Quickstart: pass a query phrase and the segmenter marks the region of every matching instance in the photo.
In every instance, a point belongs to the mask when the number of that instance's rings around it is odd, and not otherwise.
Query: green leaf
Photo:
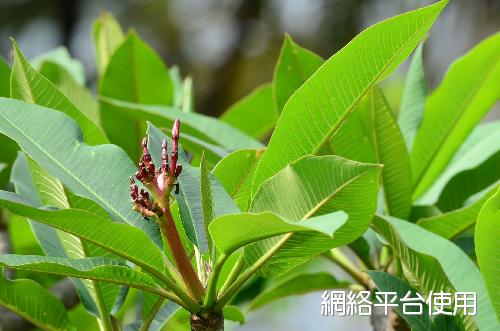
[[[330,146],[334,154],[358,161],[365,162],[383,164],[382,179],[385,207],[386,212],[391,215],[406,219],[410,214],[412,188],[410,162],[402,134],[394,118],[386,100],[380,89],[372,88],[361,101],[357,109],[350,114],[346,122],[334,136],[330,142]]]
[[[9,97],[10,95],[10,81],[11,69],[9,65],[6,62],[3,57],[0,56],[0,97]]]
[[[205,160],[204,153],[201,158],[200,165],[200,187],[202,208],[203,216],[203,220],[205,227],[205,231],[207,238],[207,243],[210,254],[212,254],[213,247],[213,243],[208,230],[208,226],[213,220],[215,216],[215,210],[211,181],[210,177],[210,173]]]
[[[324,272],[320,272],[316,273],[304,273],[296,274],[261,292],[251,303],[248,310],[252,310],[260,308],[270,302],[294,295],[300,295],[315,291],[336,289],[337,288],[347,288],[350,283],[343,281],[338,281],[335,277],[328,273]]]
[[[261,150],[242,149],[229,154],[220,161],[213,170],[213,173],[224,188],[242,211],[247,211],[250,203],[251,187],[254,173],[258,162],[262,154]]]
[[[427,100],[423,121],[415,139],[411,157],[414,187],[414,200],[420,197],[434,182],[449,163],[455,153],[474,127],[492,107],[500,96],[500,91],[498,87],[500,80],[500,32],[483,41],[451,65],[442,82]]]
[[[108,66],[99,84],[99,95],[110,98],[141,104],[173,105],[173,84],[167,69],[161,59],[152,48],[142,41],[136,33],[132,31],[115,51],[110,59]],[[111,142],[116,144],[123,148],[133,160],[139,160],[139,145],[144,123],[139,121],[132,116],[110,111],[107,103],[101,103],[102,124]]]
[[[296,44],[288,34],[286,34],[275,69],[273,81],[273,92],[278,113],[281,113],[286,103],[295,91],[306,82],[309,77],[325,62],[320,56]]]
[[[39,71],[43,76],[49,80],[81,111],[94,123],[99,126],[100,122],[100,118],[99,107],[97,101],[89,90],[84,86],[79,84],[64,67],[57,63],[50,61],[46,61],[41,64]]]
[[[245,322],[245,317],[243,313],[237,306],[231,305],[226,305],[223,309],[223,311],[224,319],[232,321],[237,322],[240,324],[244,324]]]
[[[422,302],[422,313],[417,315],[404,314],[404,307],[400,300],[410,291],[410,298],[417,298],[417,291],[408,284],[400,279],[387,273],[374,271],[368,271],[368,273],[376,285],[379,291],[388,292],[396,292],[398,300],[398,305],[395,309],[399,316],[407,322],[413,331],[457,331],[464,330],[464,327],[458,316],[435,315],[432,321],[429,317],[429,308],[427,304]],[[409,308],[410,311],[417,312],[416,308]]]
[[[28,196],[30,201],[35,201],[35,206],[51,206],[62,209],[73,207],[68,199],[61,183],[31,159],[25,157],[24,153],[20,153],[14,167],[12,179],[17,193],[23,197]],[[53,229],[44,224],[30,221],[31,226],[46,255],[60,257],[66,257],[77,259],[93,256],[108,257],[114,257],[108,252],[77,237],[59,230]],[[118,286],[87,280],[72,280],[86,309],[99,317],[98,307],[103,306],[108,314],[112,309],[119,290]],[[21,181],[31,181],[20,186]],[[109,219],[107,213],[103,219]],[[102,305],[95,304],[101,302]]]
[[[484,194],[480,199],[468,206],[439,215],[421,219],[416,223],[431,232],[435,233],[447,239],[452,239],[474,225],[482,206],[497,190],[499,186],[498,185]]]
[[[91,145],[103,144],[108,142],[107,138],[101,130],[88,118],[70,102],[68,98],[60,91],[48,80],[31,67],[27,60],[23,55],[14,40],[12,40],[14,51],[14,62],[12,70],[11,83],[11,98],[17,99],[42,106],[55,109],[66,114],[74,119],[79,125],[82,131],[83,137],[86,142]]]
[[[468,316],[463,317],[466,330],[497,330],[500,326],[496,318],[479,271],[475,265],[461,249],[451,242],[439,236],[427,231],[419,226],[409,222],[388,216],[374,218],[372,225],[377,233],[385,239],[393,249],[401,261],[405,270],[411,275],[412,281],[424,295],[431,291],[452,293],[456,291],[467,292],[475,292],[477,296],[477,316]]]
[[[221,115],[220,119],[250,136],[257,139],[264,139],[274,127],[278,119],[278,115],[275,109],[275,104],[272,92],[272,87],[269,83],[256,88],[248,95],[233,105]]]
[[[72,58],[70,54],[66,48],[61,46],[54,49],[50,51],[40,55],[30,61],[35,69],[40,70],[43,65],[47,62],[50,62],[56,64],[64,69],[71,77],[71,78],[77,82],[77,84],[83,86],[85,83],[85,70],[82,63],[79,60]]]
[[[497,260],[500,254],[500,188],[484,205],[479,214],[476,225],[475,232],[476,253],[479,266],[491,301],[496,313],[497,319],[500,320],[500,289],[498,279],[500,272],[500,265]]]
[[[163,255],[159,248],[149,240],[143,232],[136,228],[125,224],[109,222],[95,215],[83,210],[73,209],[53,210],[39,209],[33,206],[17,195],[10,192],[0,191],[0,205],[5,208],[18,215],[32,219],[69,233],[86,240],[107,250],[142,267],[149,272],[155,275],[161,275],[164,270]]]
[[[182,167],[182,172],[178,179],[179,187],[179,193],[174,195],[179,207],[180,214],[183,226],[187,236],[199,249],[201,253],[205,253],[208,248],[207,234],[205,231],[205,226],[203,214],[202,195],[200,190],[201,184],[201,174],[199,168],[192,167],[189,163],[183,150],[179,146],[179,158],[178,162]],[[214,176],[210,175],[210,179],[214,201],[214,215],[217,217],[227,214],[240,212],[238,208]],[[171,140],[162,132],[152,124],[148,122],[148,146],[151,151],[161,151],[162,140],[167,140],[168,146],[171,146]],[[160,164],[160,153],[152,153],[153,160],[156,164]]]
[[[77,259],[72,259],[56,257],[51,257],[31,255],[20,255],[6,254],[0,256],[0,266],[16,269],[65,276],[108,282],[151,291],[157,291],[159,287],[150,276],[141,272],[132,269],[126,266],[122,260],[96,257]]]
[[[31,280],[24,279],[11,281],[7,280],[0,270],[0,286],[2,289],[0,292],[0,304],[19,315],[33,324],[44,330],[58,331],[67,330],[75,330],[70,321],[63,305],[54,295],[37,283]]]
[[[92,34],[96,53],[96,65],[99,75],[102,76],[106,70],[108,64],[116,49],[120,46],[124,39],[124,36],[121,28],[119,24],[110,12],[103,12],[95,22],[93,26]]]
[[[420,43],[416,49],[410,63],[405,82],[398,119],[398,124],[403,134],[408,151],[411,151],[414,143],[415,136],[421,124],[425,106],[426,94],[426,84],[424,74],[422,55],[423,43]]]
[[[214,220],[209,226],[210,233],[215,244],[221,252],[229,255],[239,248],[257,241],[287,233],[310,232],[320,233],[324,240],[331,240],[337,230],[344,225],[348,217],[347,214],[341,211],[310,218],[306,221],[300,222],[287,220],[275,214],[266,212],[260,213],[245,213],[225,215]]]
[[[448,1],[441,1],[436,4],[389,19],[373,26],[364,31],[333,56],[319,69],[294,93],[287,103],[279,120],[268,147],[257,167],[252,189],[253,195],[263,182],[291,162],[305,155],[318,153],[340,127],[348,115],[355,107],[364,94],[373,86],[392,72],[410,53],[426,33]]]
[[[154,242],[161,244],[161,239],[157,226],[152,223],[144,222],[141,216],[132,210],[129,203],[130,197],[129,178],[137,169],[121,149],[113,145],[103,145],[92,147],[82,142],[81,135],[76,123],[64,114],[60,112],[15,100],[0,98],[0,131],[18,142],[22,149],[33,159],[51,174],[60,180],[69,190],[78,195],[92,200],[100,205],[116,220],[134,225],[144,230]]]
[[[333,240],[320,234],[300,233],[293,235],[282,247],[259,271],[262,275],[267,276],[283,273],[306,261],[316,255],[335,247],[350,243],[365,233],[375,212],[378,189],[378,179],[381,169],[379,165],[361,163],[334,156],[307,156],[289,165],[262,185],[251,204],[250,212],[272,212],[286,219],[296,221],[341,210],[349,214],[349,219],[335,234]],[[270,238],[245,247],[245,257],[248,263],[254,262],[274,245],[278,243],[281,238]]]
[[[170,128],[178,117],[182,124],[182,129],[181,142],[186,143],[183,139],[183,135],[193,136],[208,143],[214,144],[228,151],[245,148],[255,148],[264,147],[261,143],[227,124],[214,118],[205,115],[194,113],[187,113],[171,107],[148,105],[143,105],[107,98],[101,98],[101,104],[106,105],[106,109],[110,112],[119,116],[127,115],[143,121],[148,121],[159,127],[165,127]]]
[[[408,323],[412,331],[425,331],[432,330],[433,327],[429,312],[429,308],[427,304],[422,302],[422,313],[418,315],[403,314],[403,303],[399,300],[402,298],[409,292],[411,293],[410,298],[416,298],[418,292],[408,284],[402,280],[394,276],[384,272],[372,271],[367,271],[379,291],[384,292],[396,292],[398,300],[397,301],[398,305],[394,308],[398,315]],[[408,308],[412,310],[416,308]],[[416,311],[415,309],[410,311]]]
[[[477,126],[455,154],[449,165],[441,174],[426,193],[417,200],[416,204],[423,205],[427,205],[436,204],[444,210],[449,210],[461,207],[466,198],[475,193],[483,189],[500,179],[500,173],[494,169],[500,169],[500,148],[500,121],[495,121]],[[485,168],[489,166],[492,171],[489,171]],[[460,182],[455,184],[456,180]]]

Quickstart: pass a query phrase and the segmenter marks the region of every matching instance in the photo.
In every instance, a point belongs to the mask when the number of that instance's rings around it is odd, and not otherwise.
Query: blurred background
[[[383,19],[430,4],[429,0],[203,0],[35,0],[0,0],[0,55],[12,62],[10,36],[14,36],[27,58],[33,58],[60,45],[66,46],[72,55],[83,62],[86,72],[87,84],[95,91],[97,77],[91,33],[94,19],[104,10],[114,14],[125,29],[133,27],[161,55],[168,66],[178,65],[183,76],[190,75],[194,79],[196,111],[216,116],[260,84],[271,81],[275,64],[285,32],[289,33],[296,42],[326,58],[330,57],[363,29]],[[452,0],[435,25],[424,49],[424,59],[429,92],[438,84],[450,63],[480,41],[500,29],[500,0]],[[229,329],[248,330],[342,330],[347,329],[370,330],[369,317],[320,318],[321,293],[311,293],[298,299],[294,297],[283,300],[249,315],[247,324],[241,327],[230,325]],[[388,98],[396,108],[406,70],[406,63],[384,83]],[[303,268],[333,272],[341,280],[349,277],[322,260],[314,260]],[[487,118],[500,117],[499,111],[491,111]]]
[[[95,88],[96,72],[91,32],[93,20],[103,11],[110,11],[117,17],[124,29],[133,28],[158,51],[168,65],[178,65],[183,75],[193,75],[195,89],[196,111],[217,116],[234,102],[262,83],[271,81],[274,67],[285,32],[289,33],[299,44],[316,52],[326,58],[331,56],[363,29],[385,18],[432,3],[430,0],[177,0],[7,0],[0,0],[0,54],[11,61],[11,46],[8,37],[14,36],[25,55],[31,58],[48,51],[59,45],[65,45],[73,56],[81,60],[85,66],[88,85]],[[500,0],[452,0],[434,27],[424,50],[424,58],[429,88],[433,88],[440,80],[449,63],[484,38],[500,28]],[[404,65],[388,83],[396,96],[405,70]]]

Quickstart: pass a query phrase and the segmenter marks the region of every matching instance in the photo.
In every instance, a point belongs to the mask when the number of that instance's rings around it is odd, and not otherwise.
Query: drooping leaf
[[[16,43],[12,40],[14,48],[14,62],[12,70],[11,83],[11,98],[17,99],[34,104],[58,110],[66,114],[75,120],[80,125],[85,142],[91,145],[97,145],[109,142],[103,132],[83,113],[74,106],[64,94],[60,91],[48,80],[31,67],[27,60],[21,52]]]
[[[92,32],[96,55],[96,65],[99,75],[102,76],[106,70],[108,64],[116,49],[120,46],[124,39],[123,31],[118,23],[111,13],[107,12],[103,12],[95,22],[93,26],[93,30]]]
[[[81,135],[76,123],[64,114],[60,112],[15,100],[0,98],[0,131],[15,140],[29,156],[76,194],[94,201],[104,208],[115,220],[132,224],[144,230],[152,240],[160,245],[161,239],[157,226],[152,223],[144,222],[141,216],[132,210],[129,203],[129,177],[136,171],[136,167],[121,149],[113,145],[103,145],[92,147],[82,142]]]
[[[407,309],[408,312],[413,312],[413,314],[405,314],[405,310],[404,305],[401,300],[403,298],[409,293],[409,298],[417,298],[417,291],[408,284],[400,279],[388,273],[375,271],[367,271],[380,292],[395,292],[399,300],[395,309],[398,315],[408,323],[412,331],[459,331],[464,330],[464,327],[458,316],[439,315],[435,315],[432,320],[430,317],[428,304],[421,302],[422,310],[420,314],[415,314],[416,311],[420,312],[415,306],[411,306],[417,303],[413,301]]]
[[[477,316],[468,315],[463,317],[466,330],[497,330],[500,325],[495,316],[492,305],[487,295],[486,290],[479,271],[475,265],[461,249],[451,242],[412,223],[388,216],[374,218],[372,225],[377,233],[387,241],[399,258],[404,267],[410,275],[418,290],[427,295],[430,291],[452,293],[456,291],[467,292],[475,292],[477,296]]]
[[[348,287],[349,283],[345,281],[338,281],[335,277],[328,273],[324,272],[319,272],[317,273],[302,273],[294,275],[267,289],[260,293],[250,304],[249,309],[252,310],[260,308],[270,302],[281,299],[288,296],[305,294],[310,292],[322,290],[329,290]]]
[[[61,46],[54,49],[48,52],[42,54],[34,58],[30,61],[36,70],[40,70],[44,63],[49,62],[56,64],[64,69],[78,85],[83,86],[85,83],[85,70],[82,63],[78,59],[72,58],[69,52],[65,47]]]
[[[478,200],[471,204],[460,209],[454,210],[443,214],[421,219],[416,223],[431,232],[435,233],[447,239],[452,239],[474,225],[482,206],[498,189],[498,185],[487,191],[479,200]]]
[[[496,181],[500,179],[500,173],[494,169],[500,169],[500,147],[500,121],[495,121],[477,126],[455,154],[449,165],[441,174],[432,185],[429,190],[418,199],[416,203],[422,205],[429,205],[437,203],[440,208],[447,211],[461,207],[467,198],[473,194],[484,189]]]
[[[269,83],[256,88],[248,95],[234,104],[221,115],[220,119],[225,122],[254,138],[259,139],[265,138],[274,127],[278,119],[278,115],[275,109],[275,104],[272,92],[272,87]]]
[[[262,150],[258,150],[242,149],[229,154],[220,161],[213,170],[213,173],[238,206],[243,211],[247,211],[250,203],[251,187],[254,173],[258,162],[262,154]]]
[[[214,242],[220,251],[229,255],[239,248],[254,242],[264,239],[288,233],[311,232],[320,233],[324,240],[331,240],[337,230],[344,225],[348,217],[347,214],[341,211],[314,217],[302,222],[290,221],[272,213],[245,213],[225,215],[214,220],[209,227]]]
[[[287,103],[279,120],[268,147],[257,167],[252,190],[254,194],[263,182],[291,162],[305,155],[318,153],[340,127],[348,115],[354,108],[364,94],[375,84],[391,73],[410,53],[426,33],[447,2],[441,1],[433,5],[386,20],[364,31],[333,56],[304,83],[292,96]]]
[[[65,276],[108,282],[153,291],[157,291],[159,287],[150,276],[139,271],[134,270],[126,266],[122,260],[97,257],[93,258],[74,259],[29,255],[20,255],[6,254],[0,256],[0,266],[29,271]]]
[[[422,124],[416,136],[411,156],[414,187],[414,200],[420,197],[433,183],[449,163],[455,153],[474,127],[490,109],[500,97],[498,86],[500,79],[500,33],[496,33],[479,44],[451,65],[443,80],[436,90],[428,97]]]
[[[182,172],[178,179],[179,187],[179,193],[174,195],[175,199],[178,204],[181,218],[184,229],[188,238],[197,246],[201,253],[206,252],[208,248],[207,235],[203,216],[202,197],[200,190],[201,184],[201,176],[199,168],[192,167],[189,163],[183,150],[179,146],[179,158],[178,162],[182,167]],[[240,212],[238,208],[224,189],[214,176],[210,175],[210,180],[214,202],[214,215],[217,217],[227,214]],[[162,132],[152,124],[148,122],[148,146],[151,151],[155,150],[160,151],[163,139],[167,140],[167,144],[170,148],[171,144],[171,140]],[[153,160],[156,164],[160,164],[160,157],[159,153],[152,153]]]
[[[372,88],[361,101],[358,107],[349,116],[346,122],[334,136],[330,142],[330,146],[333,154],[345,157],[354,160],[364,162],[383,164],[381,183],[384,195],[384,209],[388,214],[406,219],[410,214],[412,187],[410,163],[403,136],[394,118],[386,100],[380,89]]]
[[[84,239],[140,266],[155,275],[161,275],[164,269],[163,255],[158,247],[149,240],[143,232],[136,228],[125,224],[109,222],[95,215],[83,210],[74,209],[52,210],[36,208],[14,193],[4,191],[0,191],[0,205],[5,208],[18,215],[26,217],[48,225]]]
[[[333,240],[322,235],[310,233],[302,233],[294,234],[281,248],[259,271],[262,275],[267,276],[283,273],[317,255],[332,248],[352,242],[366,231],[375,212],[378,188],[378,179],[381,169],[379,165],[361,163],[334,156],[307,156],[289,165],[262,185],[251,204],[250,212],[272,212],[288,220],[306,222],[308,218],[341,210],[349,215],[349,219],[335,234]],[[281,236],[260,241],[245,247],[245,257],[248,263],[253,263],[281,240]]]
[[[63,66],[51,61],[46,61],[41,64],[39,71],[42,75],[53,83],[71,102],[93,122],[98,126],[100,123],[100,118],[99,107],[97,101],[89,90],[84,86],[79,84],[66,70]]]
[[[281,113],[287,101],[298,88],[307,81],[307,79],[326,61],[318,55],[296,44],[289,35],[285,35],[284,41],[281,50],[275,69],[273,81],[273,93],[275,100],[277,112]]]
[[[500,190],[498,190],[491,198],[487,200],[480,212],[477,221],[475,231],[475,235],[476,253],[480,270],[491,301],[496,313],[498,320],[500,320],[500,289],[498,279],[500,272],[500,265],[499,261],[500,251]]]
[[[419,127],[420,127],[425,107],[426,93],[426,84],[424,74],[422,55],[423,43],[421,43],[416,49],[412,57],[406,78],[398,117],[398,124],[403,134],[408,151],[412,150],[414,139]]]
[[[6,279],[2,271],[0,271],[0,286],[2,289],[0,292],[0,304],[11,310],[25,319],[44,330],[57,331],[68,331],[75,330],[70,321],[67,313],[63,305],[54,295],[37,283],[31,280],[25,279],[10,281]]]
[[[105,72],[99,84],[99,95],[110,98],[141,104],[151,104],[168,106],[173,104],[173,85],[167,68],[155,51],[142,41],[136,33],[132,31],[114,52],[110,59]],[[116,144],[123,148],[133,160],[137,160],[139,156],[139,144],[144,127],[144,123],[131,116],[110,111],[107,103],[100,103],[102,124],[111,142]]]
[[[245,322],[245,317],[243,313],[240,309],[239,307],[232,305],[226,305],[223,309],[223,311],[224,319],[232,321],[237,322],[240,324],[244,324]]]

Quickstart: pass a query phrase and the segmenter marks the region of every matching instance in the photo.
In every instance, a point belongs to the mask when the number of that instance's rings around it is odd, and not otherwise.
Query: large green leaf
[[[479,271],[475,265],[461,249],[451,242],[412,223],[388,216],[374,218],[372,224],[375,230],[387,241],[399,258],[412,281],[424,295],[431,291],[452,293],[456,291],[467,292],[475,292],[477,296],[477,316],[464,316],[465,325],[467,330],[497,330],[500,325],[494,313],[492,305],[487,295],[486,290]]]
[[[220,161],[213,170],[213,173],[220,183],[233,199],[239,208],[243,211],[247,211],[250,203],[251,187],[254,173],[259,159],[262,154],[261,150],[242,149],[229,154]]]
[[[324,272],[319,272],[317,273],[302,273],[296,274],[261,292],[250,304],[249,309],[252,310],[260,308],[270,302],[294,295],[299,295],[321,290],[330,290],[340,288],[347,288],[350,284],[345,281],[338,281],[335,277],[328,273]]]
[[[111,13],[107,12],[103,12],[95,22],[92,31],[96,55],[96,65],[99,75],[103,75],[112,56],[116,49],[120,46],[124,39],[123,31],[118,23]]]
[[[475,235],[476,253],[480,269],[490,298],[494,307],[498,320],[500,320],[500,284],[498,280],[500,273],[500,265],[499,261],[500,251],[500,188],[485,204],[481,210],[478,217],[475,230]]]
[[[182,133],[195,137],[209,143],[217,145],[228,151],[245,148],[258,148],[263,146],[261,143],[235,128],[223,122],[208,116],[191,112],[187,113],[171,107],[148,105],[142,105],[103,97],[101,100],[101,105],[106,105],[106,109],[118,116],[125,115],[133,117],[144,122],[148,121],[158,127],[163,127],[170,128],[178,117],[182,124]],[[182,134],[180,142],[184,141]]]
[[[254,138],[261,139],[265,138],[274,127],[278,119],[278,115],[275,109],[275,104],[272,92],[272,87],[269,83],[258,87],[245,97],[233,105],[221,115],[220,119],[225,122]]]
[[[293,41],[289,35],[285,35],[284,41],[281,50],[275,69],[273,81],[273,92],[278,113],[281,113],[287,101],[298,88],[307,81],[307,79],[326,61],[318,55],[308,50],[301,47]]]
[[[334,154],[358,161],[383,164],[382,182],[386,212],[391,215],[406,219],[410,213],[412,188],[410,163],[403,136],[380,89],[373,87],[361,101],[358,107],[349,116],[346,122],[334,136],[330,142],[331,149]]]
[[[0,191],[0,205],[14,213],[40,222],[82,238],[140,266],[149,272],[155,275],[161,275],[164,270],[164,256],[158,247],[149,240],[143,232],[136,228],[125,224],[110,222],[102,219],[96,215],[83,210],[73,209],[54,210],[46,209],[39,209],[32,206],[19,196],[13,193],[4,191]]]
[[[496,186],[489,190],[478,200],[471,204],[460,209],[454,210],[443,214],[421,219],[416,223],[431,232],[435,233],[445,238],[450,239],[455,237],[474,225],[482,206],[497,190],[499,186]]]
[[[318,234],[304,233],[294,234],[268,262],[260,270],[261,274],[267,276],[283,273],[316,255],[332,248],[352,242],[366,231],[373,216],[376,208],[378,188],[378,179],[381,169],[379,165],[361,163],[334,156],[307,156],[289,165],[262,185],[251,204],[250,212],[272,212],[288,220],[297,221],[341,210],[349,214],[349,219],[341,228],[337,230],[333,239]],[[250,263],[254,262],[280,241],[281,237],[276,237],[261,241],[245,247],[245,259]]]
[[[475,126],[497,101],[500,96],[500,90],[498,86],[500,82],[500,32],[483,41],[451,65],[443,80],[436,90],[427,99],[423,121],[415,139],[411,157],[414,187],[414,199],[418,198],[431,186],[448,164],[459,147]]]
[[[159,287],[150,276],[139,271],[134,270],[126,266],[122,260],[104,258],[100,257],[76,259],[30,255],[20,255],[6,254],[0,256],[0,266],[30,271],[65,276],[81,278],[113,283],[147,290],[157,292]]]
[[[221,252],[229,255],[239,248],[254,242],[264,239],[288,233],[311,232],[320,233],[325,241],[332,238],[337,230],[344,225],[348,217],[347,214],[341,211],[332,213],[310,218],[303,222],[289,221],[275,214],[266,212],[260,213],[245,213],[225,215],[214,220],[209,226],[210,232],[215,244]]]
[[[0,304],[11,310],[40,328],[44,330],[57,331],[66,331],[75,330],[70,321],[63,305],[54,295],[37,283],[31,280],[24,279],[11,281],[7,280],[0,270],[0,286],[2,289],[0,292]]]
[[[401,318],[405,320],[410,326],[412,331],[459,331],[464,330],[464,327],[458,316],[435,315],[433,319],[430,319],[430,311],[428,305],[422,301],[422,313],[418,314],[405,314],[404,302],[403,304],[400,300],[406,296],[409,291],[410,295],[410,298],[417,298],[417,291],[408,284],[400,279],[390,274],[376,271],[367,271],[380,292],[395,292],[399,300],[395,310]],[[415,312],[419,311],[413,305],[417,302],[412,302],[408,308],[408,312]]]
[[[461,207],[466,198],[475,193],[483,189],[500,179],[500,173],[494,169],[500,169],[500,158],[498,154],[500,153],[500,121],[495,121],[477,126],[455,154],[449,165],[442,173],[433,184],[428,191],[419,198],[416,203],[420,205],[429,205],[438,203],[438,206],[445,210],[449,210]],[[486,167],[490,168],[493,171],[488,171]],[[454,183],[457,181],[461,183]]]
[[[134,225],[144,230],[156,243],[161,244],[161,239],[157,226],[152,223],[144,222],[139,214],[132,210],[129,203],[130,198],[129,177],[136,171],[136,167],[121,149],[113,145],[103,145],[92,147],[82,142],[80,130],[75,122],[64,114],[60,112],[15,100],[0,98],[0,131],[15,140],[27,154],[51,174],[57,178],[75,194],[92,200],[101,206],[117,220]]]
[[[135,103],[163,105],[173,105],[173,84],[167,69],[161,59],[133,30],[115,51],[110,59],[106,70],[99,84],[99,95],[107,97]],[[135,160],[139,158],[139,144],[144,123],[122,113],[118,114],[109,110],[107,103],[101,103],[102,124],[111,141],[121,147]]]
[[[42,106],[58,110],[72,117],[79,125],[82,131],[83,137],[86,142],[91,145],[95,145],[107,143],[108,141],[102,130],[97,127],[85,114],[75,107],[73,103],[47,79],[40,74],[33,68],[30,65],[13,40],[14,50],[14,62],[12,70],[11,83],[11,97],[17,99]]]
[[[99,125],[100,119],[99,107],[97,101],[89,90],[83,85],[78,84],[78,83],[63,66],[51,61],[46,61],[41,64],[39,71],[42,75],[52,82],[69,100],[93,122]]]
[[[208,248],[208,243],[203,214],[202,194],[200,190],[201,186],[201,176],[199,168],[192,167],[189,163],[183,150],[179,147],[179,159],[178,163],[182,166],[182,172],[178,179],[179,187],[179,193],[174,195],[179,207],[180,214],[183,226],[187,236],[199,249],[203,254]],[[217,217],[227,214],[240,212],[238,208],[224,189],[212,174],[209,175],[214,205],[214,216]],[[171,140],[162,132],[152,124],[148,122],[148,146],[151,151],[161,151],[162,141],[167,140],[168,146],[171,146]],[[153,160],[156,164],[160,164],[160,153],[152,153]]]
[[[421,123],[424,111],[426,96],[426,85],[422,57],[423,42],[416,49],[412,58],[410,64],[405,82],[398,118],[398,124],[404,137],[406,145],[408,150],[411,151],[414,143],[415,136]]]
[[[441,1],[433,5],[386,20],[367,29],[334,55],[303,84],[292,96],[287,103],[269,143],[269,147],[259,163],[255,176],[252,190],[253,195],[263,182],[291,162],[305,155],[318,153],[340,127],[348,115],[355,107],[364,94],[375,84],[391,73],[409,54],[427,32],[448,1]]]
[[[209,224],[214,220],[215,216],[215,206],[213,194],[212,189],[211,178],[210,180],[211,175],[205,160],[204,153],[201,158],[200,165],[200,184],[201,200],[203,216],[203,220],[205,227],[205,231],[207,238],[207,243],[209,251],[212,255],[213,247],[213,243],[209,233],[208,228]]]

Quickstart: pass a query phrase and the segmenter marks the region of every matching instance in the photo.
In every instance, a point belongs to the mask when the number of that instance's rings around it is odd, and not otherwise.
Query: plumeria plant
[[[491,35],[454,62],[435,91],[427,93],[422,62],[423,41],[448,1],[444,1],[400,15],[369,27],[326,61],[285,36],[272,81],[256,89],[216,119],[194,112],[191,78],[182,79],[177,68],[167,68],[156,53],[132,30],[125,34],[110,13],[101,14],[93,26],[98,76],[97,97],[86,88],[83,66],[62,47],[28,62],[13,39],[13,64],[0,60],[0,176],[1,229],[8,226],[11,235],[0,251],[0,304],[22,318],[0,317],[0,328],[6,325],[19,330],[34,326],[46,330],[223,330],[225,321],[244,323],[246,313],[285,297],[315,291],[348,290],[371,293],[377,290],[431,298],[433,293],[475,293],[477,307],[473,315],[465,309],[449,309],[439,316],[428,298],[423,304],[424,315],[406,315],[399,301],[387,316],[374,310],[372,320],[374,330],[499,330],[500,206],[500,122],[479,123],[500,97],[500,33]],[[401,101],[386,98],[383,81],[412,53]],[[87,319],[82,324],[64,298],[57,298],[49,287],[69,278]],[[341,268],[348,277],[309,270],[310,264],[326,260]],[[34,251],[19,249],[19,236],[37,247]],[[258,282],[244,297],[241,291]]]

